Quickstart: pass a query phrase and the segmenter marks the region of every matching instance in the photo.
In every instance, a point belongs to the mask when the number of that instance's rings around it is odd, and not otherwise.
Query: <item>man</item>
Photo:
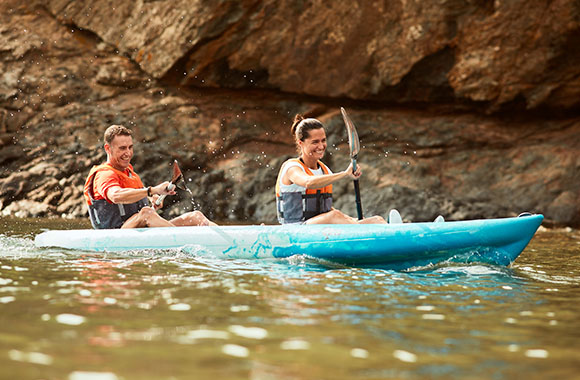
[[[88,206],[90,219],[94,229],[157,227],[217,225],[210,221],[199,211],[189,212],[168,221],[157,214],[155,210],[163,205],[148,207],[150,197],[154,205],[157,198],[161,195],[174,195],[175,191],[167,189],[170,182],[164,182],[154,186],[144,187],[140,178],[134,171],[130,162],[133,156],[133,150],[132,131],[121,125],[111,125],[104,133],[104,148],[107,154],[107,162],[92,168],[85,183],[84,194]]]

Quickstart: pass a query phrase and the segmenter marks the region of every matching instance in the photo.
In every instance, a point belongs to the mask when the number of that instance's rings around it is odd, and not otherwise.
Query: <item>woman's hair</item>
[[[313,118],[304,118],[304,116],[300,114],[296,114],[291,128],[291,132],[294,137],[298,140],[303,141],[310,136],[310,131],[317,129],[324,129],[324,125],[318,120]]]

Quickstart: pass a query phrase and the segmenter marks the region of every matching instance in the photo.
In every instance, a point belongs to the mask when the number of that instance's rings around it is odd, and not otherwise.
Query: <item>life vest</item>
[[[119,228],[133,215],[137,213],[144,207],[149,205],[147,196],[136,202],[128,204],[114,204],[109,202],[105,199],[94,199],[94,181],[96,173],[102,171],[113,171],[119,176],[120,182],[120,186],[124,188],[142,188],[144,187],[138,175],[130,169],[131,176],[114,168],[108,164],[101,164],[92,168],[85,183],[84,190],[84,196],[88,207],[90,220],[94,229],[110,229]]]
[[[332,207],[332,185],[328,185],[322,188],[314,189],[307,189],[304,187],[296,185],[301,191],[281,191],[282,177],[284,166],[289,162],[296,162],[300,164],[307,175],[314,176],[314,173],[299,159],[290,159],[283,164],[278,175],[276,186],[276,195],[277,213],[278,219],[281,224],[303,222],[315,216],[331,211]],[[329,174],[330,172],[327,166],[318,160],[318,165],[321,167],[324,174]]]

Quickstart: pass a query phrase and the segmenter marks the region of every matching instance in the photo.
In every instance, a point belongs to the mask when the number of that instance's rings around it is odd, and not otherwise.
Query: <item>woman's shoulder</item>
[[[284,168],[288,169],[289,168],[295,166],[299,167],[303,167],[303,165],[299,159],[297,158],[291,158],[287,160],[282,164]]]

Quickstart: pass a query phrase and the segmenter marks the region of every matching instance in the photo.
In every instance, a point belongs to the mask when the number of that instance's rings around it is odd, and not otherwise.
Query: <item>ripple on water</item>
[[[18,350],[10,350],[8,353],[9,358],[14,361],[24,362],[41,365],[45,365],[47,366],[52,365],[54,360],[52,356],[43,353],[37,352],[25,352]]]
[[[235,344],[227,344],[223,346],[222,347],[222,352],[225,354],[230,356],[244,358],[249,356],[249,349],[243,346],[242,346]]]
[[[69,375],[68,380],[118,380],[119,378],[117,375],[111,372],[100,372],[78,371],[74,371]]]
[[[267,330],[259,327],[248,327],[237,325],[233,325],[229,327],[229,331],[238,336],[253,339],[258,339],[258,340],[266,338],[268,334]]]

